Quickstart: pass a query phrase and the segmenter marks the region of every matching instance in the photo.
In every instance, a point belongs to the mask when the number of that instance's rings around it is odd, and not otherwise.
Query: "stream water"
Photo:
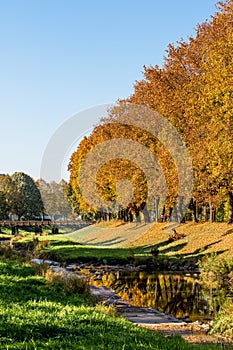
[[[90,275],[90,270],[86,269],[85,273],[89,276],[89,280],[91,285],[105,286],[115,291],[119,298],[126,301],[135,306],[145,307],[149,307],[174,317],[186,320],[195,321],[204,321],[211,320],[215,312],[223,302],[224,295],[221,295],[220,291],[217,293],[210,290],[203,290],[198,278],[198,274],[164,273],[156,273],[152,274],[144,271],[115,270],[108,272],[103,269],[94,271]],[[77,269],[76,265],[64,268],[59,267],[59,263],[54,261],[37,259],[32,259],[32,262],[39,264],[43,262],[47,263],[53,270],[64,274],[65,272],[69,274],[70,270]],[[78,268],[79,273],[83,269]]]
[[[138,306],[151,307],[161,312],[172,315],[173,317],[190,319],[192,322],[197,320],[201,321],[211,319],[212,313],[208,301],[210,301],[210,294],[203,291],[199,282],[197,276],[177,274],[150,274],[146,272],[124,271],[119,271],[115,272],[108,272],[104,274],[99,282],[100,284],[113,289],[122,300],[129,300],[133,305]]]

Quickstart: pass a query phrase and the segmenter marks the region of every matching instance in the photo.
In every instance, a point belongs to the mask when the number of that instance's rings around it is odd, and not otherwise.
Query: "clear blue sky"
[[[0,101],[1,129],[0,144],[1,154],[0,173],[7,173],[11,174],[15,171],[22,171],[37,179],[40,174],[41,159],[45,148],[54,131],[70,116],[80,111],[99,104],[115,102],[119,98],[125,98],[131,94],[134,81],[142,78],[143,65],[161,65],[168,44],[195,34],[195,26],[209,18],[216,10],[214,0],[58,0],[0,0]]]

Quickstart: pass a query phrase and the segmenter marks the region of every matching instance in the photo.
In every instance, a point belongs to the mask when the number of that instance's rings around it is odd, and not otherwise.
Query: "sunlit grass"
[[[136,327],[122,318],[113,317],[113,310],[109,310],[102,306],[95,307],[87,295],[75,293],[62,293],[50,282],[35,274],[35,268],[6,260],[0,260],[0,349],[67,349],[104,349],[118,350],[123,349],[131,350],[142,349],[172,349],[176,350],[201,349],[222,349],[218,346],[194,346],[187,344],[179,337],[171,337],[167,339],[160,334]]]

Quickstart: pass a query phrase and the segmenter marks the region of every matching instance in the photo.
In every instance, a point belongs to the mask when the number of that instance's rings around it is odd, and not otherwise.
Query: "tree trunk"
[[[212,223],[215,221],[215,210],[212,205],[213,204],[209,203],[210,213],[209,222]]]
[[[158,222],[159,220],[159,206],[160,198],[159,197],[155,199],[155,222]]]
[[[177,206],[177,220],[179,223],[183,222],[183,223],[185,222],[185,218],[183,214],[183,209],[184,203],[183,205],[184,199],[184,197],[183,196],[179,196]]]
[[[137,209],[135,209],[136,221],[137,223],[141,223],[140,211],[137,207]]]
[[[171,221],[171,217],[173,208],[171,206],[169,209],[169,221]]]
[[[233,193],[231,192],[228,193],[229,197],[229,218],[228,223],[231,224],[233,223]]]
[[[122,206],[119,205],[118,209],[117,218],[118,220],[122,220],[123,218],[123,210]]]
[[[202,218],[205,220],[203,221],[207,221],[207,212],[205,204],[203,207],[202,205]]]
[[[175,203],[173,209],[171,219],[171,221],[178,222],[178,208],[177,203]]]
[[[129,221],[132,222],[133,222],[133,216],[132,212],[129,212]]]
[[[145,205],[143,210],[143,214],[145,223],[149,223],[150,222],[150,218],[149,213],[147,209],[147,206]]]
[[[124,222],[128,222],[129,220],[128,210],[125,210],[124,213]]]
[[[197,212],[196,201],[195,202],[192,198],[190,204],[190,208],[192,215],[192,221],[196,223],[198,222],[197,216]]]

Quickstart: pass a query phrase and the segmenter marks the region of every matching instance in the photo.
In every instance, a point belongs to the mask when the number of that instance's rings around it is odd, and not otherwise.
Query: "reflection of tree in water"
[[[200,286],[197,279],[185,276],[175,274],[173,275],[160,274],[156,275],[150,275],[145,272],[134,272],[128,273],[121,271],[114,273],[108,273],[103,276],[103,283],[109,287],[114,289],[122,299],[130,299],[134,305],[139,306],[151,307],[168,314],[171,314],[175,317],[198,315],[204,315],[205,307],[201,294]]]

